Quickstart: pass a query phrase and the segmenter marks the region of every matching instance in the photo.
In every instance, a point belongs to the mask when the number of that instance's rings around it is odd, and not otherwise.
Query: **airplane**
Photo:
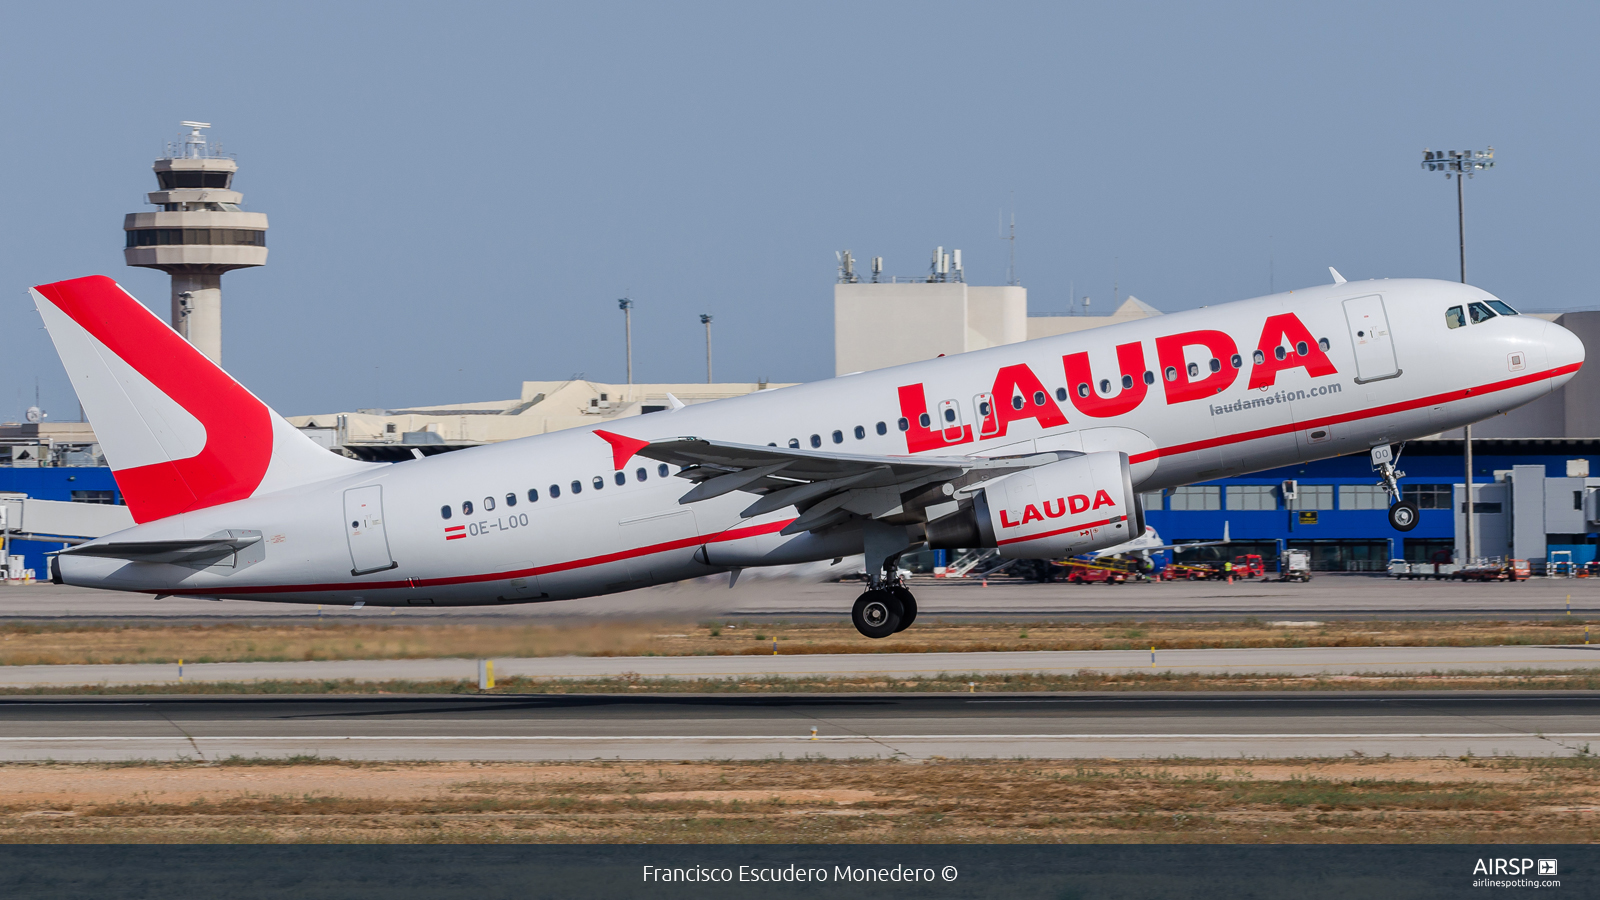
[[[870,581],[851,611],[861,634],[884,639],[914,622],[918,607],[895,562],[913,548],[996,548],[1006,558],[1061,558],[1117,546],[1146,531],[1138,493],[1356,452],[1367,453],[1393,503],[1389,521],[1402,532],[1417,525],[1417,507],[1401,500],[1393,445],[1480,421],[1545,395],[1574,376],[1585,360],[1582,342],[1563,327],[1525,315],[1475,286],[1407,278],[1336,283],[862,373],[396,463],[365,463],[328,452],[292,427],[107,277],[93,276],[39,286],[30,292],[91,422],[136,526],[59,552],[49,566],[54,583],[182,597],[382,606],[486,605],[579,599],[700,576],[864,554]]]
[[[1130,553],[1139,554],[1148,562],[1150,553],[1168,550],[1179,550],[1221,545],[1232,543],[1229,533],[1229,523],[1225,521],[1223,537],[1219,540],[1164,543],[1156,529],[1152,526],[1146,525],[1144,532],[1140,536],[1121,544],[1097,551],[1094,555],[1099,558],[1112,557]]]

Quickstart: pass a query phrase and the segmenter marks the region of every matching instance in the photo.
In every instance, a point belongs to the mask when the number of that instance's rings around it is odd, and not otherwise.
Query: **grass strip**
[[[1091,692],[1144,691],[1260,691],[1535,690],[1600,690],[1600,669],[1576,668],[1564,670],[1453,671],[1411,675],[1376,674],[1328,675],[1193,674],[1164,672],[1045,674],[945,674],[902,679],[870,679],[843,677],[662,678],[637,676],[580,679],[504,678],[490,691],[482,691],[470,680],[406,680],[366,681],[350,679],[278,680],[117,685],[0,687],[0,696],[172,695],[465,694],[693,694]]]
[[[1206,622],[1128,621],[1110,622],[943,622],[935,618],[879,642],[859,636],[847,622],[640,622],[552,625],[509,624],[493,625],[415,624],[379,615],[355,621],[284,625],[224,623],[176,625],[80,623],[0,623],[0,666],[86,664],[316,661],[365,659],[668,656],[769,655],[776,646],[780,654],[948,652],[1043,650],[1140,650],[1338,647],[1438,647],[1515,646],[1583,643],[1588,619],[1564,617],[1530,621],[1263,621],[1257,618]]]

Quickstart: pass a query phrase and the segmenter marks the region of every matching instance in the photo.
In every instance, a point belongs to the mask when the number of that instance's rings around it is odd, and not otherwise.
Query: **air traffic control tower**
[[[161,189],[146,196],[159,211],[127,214],[123,225],[126,233],[125,258],[127,265],[159,269],[171,275],[171,323],[175,329],[215,363],[221,364],[221,274],[233,269],[264,265],[267,257],[265,234],[268,224],[266,214],[240,211],[242,195],[231,188],[237,165],[234,159],[221,153],[220,146],[201,133],[210,123],[181,122],[190,132],[182,141],[168,143],[166,155],[152,164]]]

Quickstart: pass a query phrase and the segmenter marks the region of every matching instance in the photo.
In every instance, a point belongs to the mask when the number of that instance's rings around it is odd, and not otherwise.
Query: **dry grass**
[[[859,636],[848,623],[810,622],[609,623],[571,626],[508,625],[387,624],[379,612],[361,624],[136,626],[0,624],[0,665],[256,661],[428,658],[771,654],[775,640],[780,654],[973,651],[1237,648],[1262,647],[1462,646],[1582,643],[1586,620],[1431,622],[1328,622],[1309,627],[1283,626],[1257,620],[1198,623],[1146,622],[1096,623],[948,623],[924,620],[906,632],[878,642]]]
[[[500,679],[490,692],[479,691],[476,681],[361,681],[345,679],[164,683],[160,684],[12,687],[0,688],[0,696],[178,695],[461,694],[615,694],[681,693],[688,694],[1058,692],[1170,691],[1175,692],[1228,691],[1250,692],[1277,691],[1600,690],[1600,670],[1586,669],[1483,672],[1458,671],[1412,675],[1288,675],[1156,673],[1135,672],[1111,674],[1086,670],[1073,674],[947,674],[896,680],[821,676],[687,679],[632,676],[582,679],[540,679],[520,677]]]
[[[924,763],[801,760],[736,763],[343,763],[325,760],[232,760],[217,764],[0,764],[0,842],[270,842],[915,843],[1020,842],[1573,843],[1600,840],[1600,761],[1582,756],[1545,760],[1393,759],[1069,764],[940,760]]]

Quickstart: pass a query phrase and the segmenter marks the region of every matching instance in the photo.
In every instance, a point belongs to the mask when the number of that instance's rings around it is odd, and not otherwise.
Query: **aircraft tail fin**
[[[141,523],[359,471],[369,465],[328,452],[295,429],[107,276],[92,276],[38,286],[30,291],[135,521]]]

